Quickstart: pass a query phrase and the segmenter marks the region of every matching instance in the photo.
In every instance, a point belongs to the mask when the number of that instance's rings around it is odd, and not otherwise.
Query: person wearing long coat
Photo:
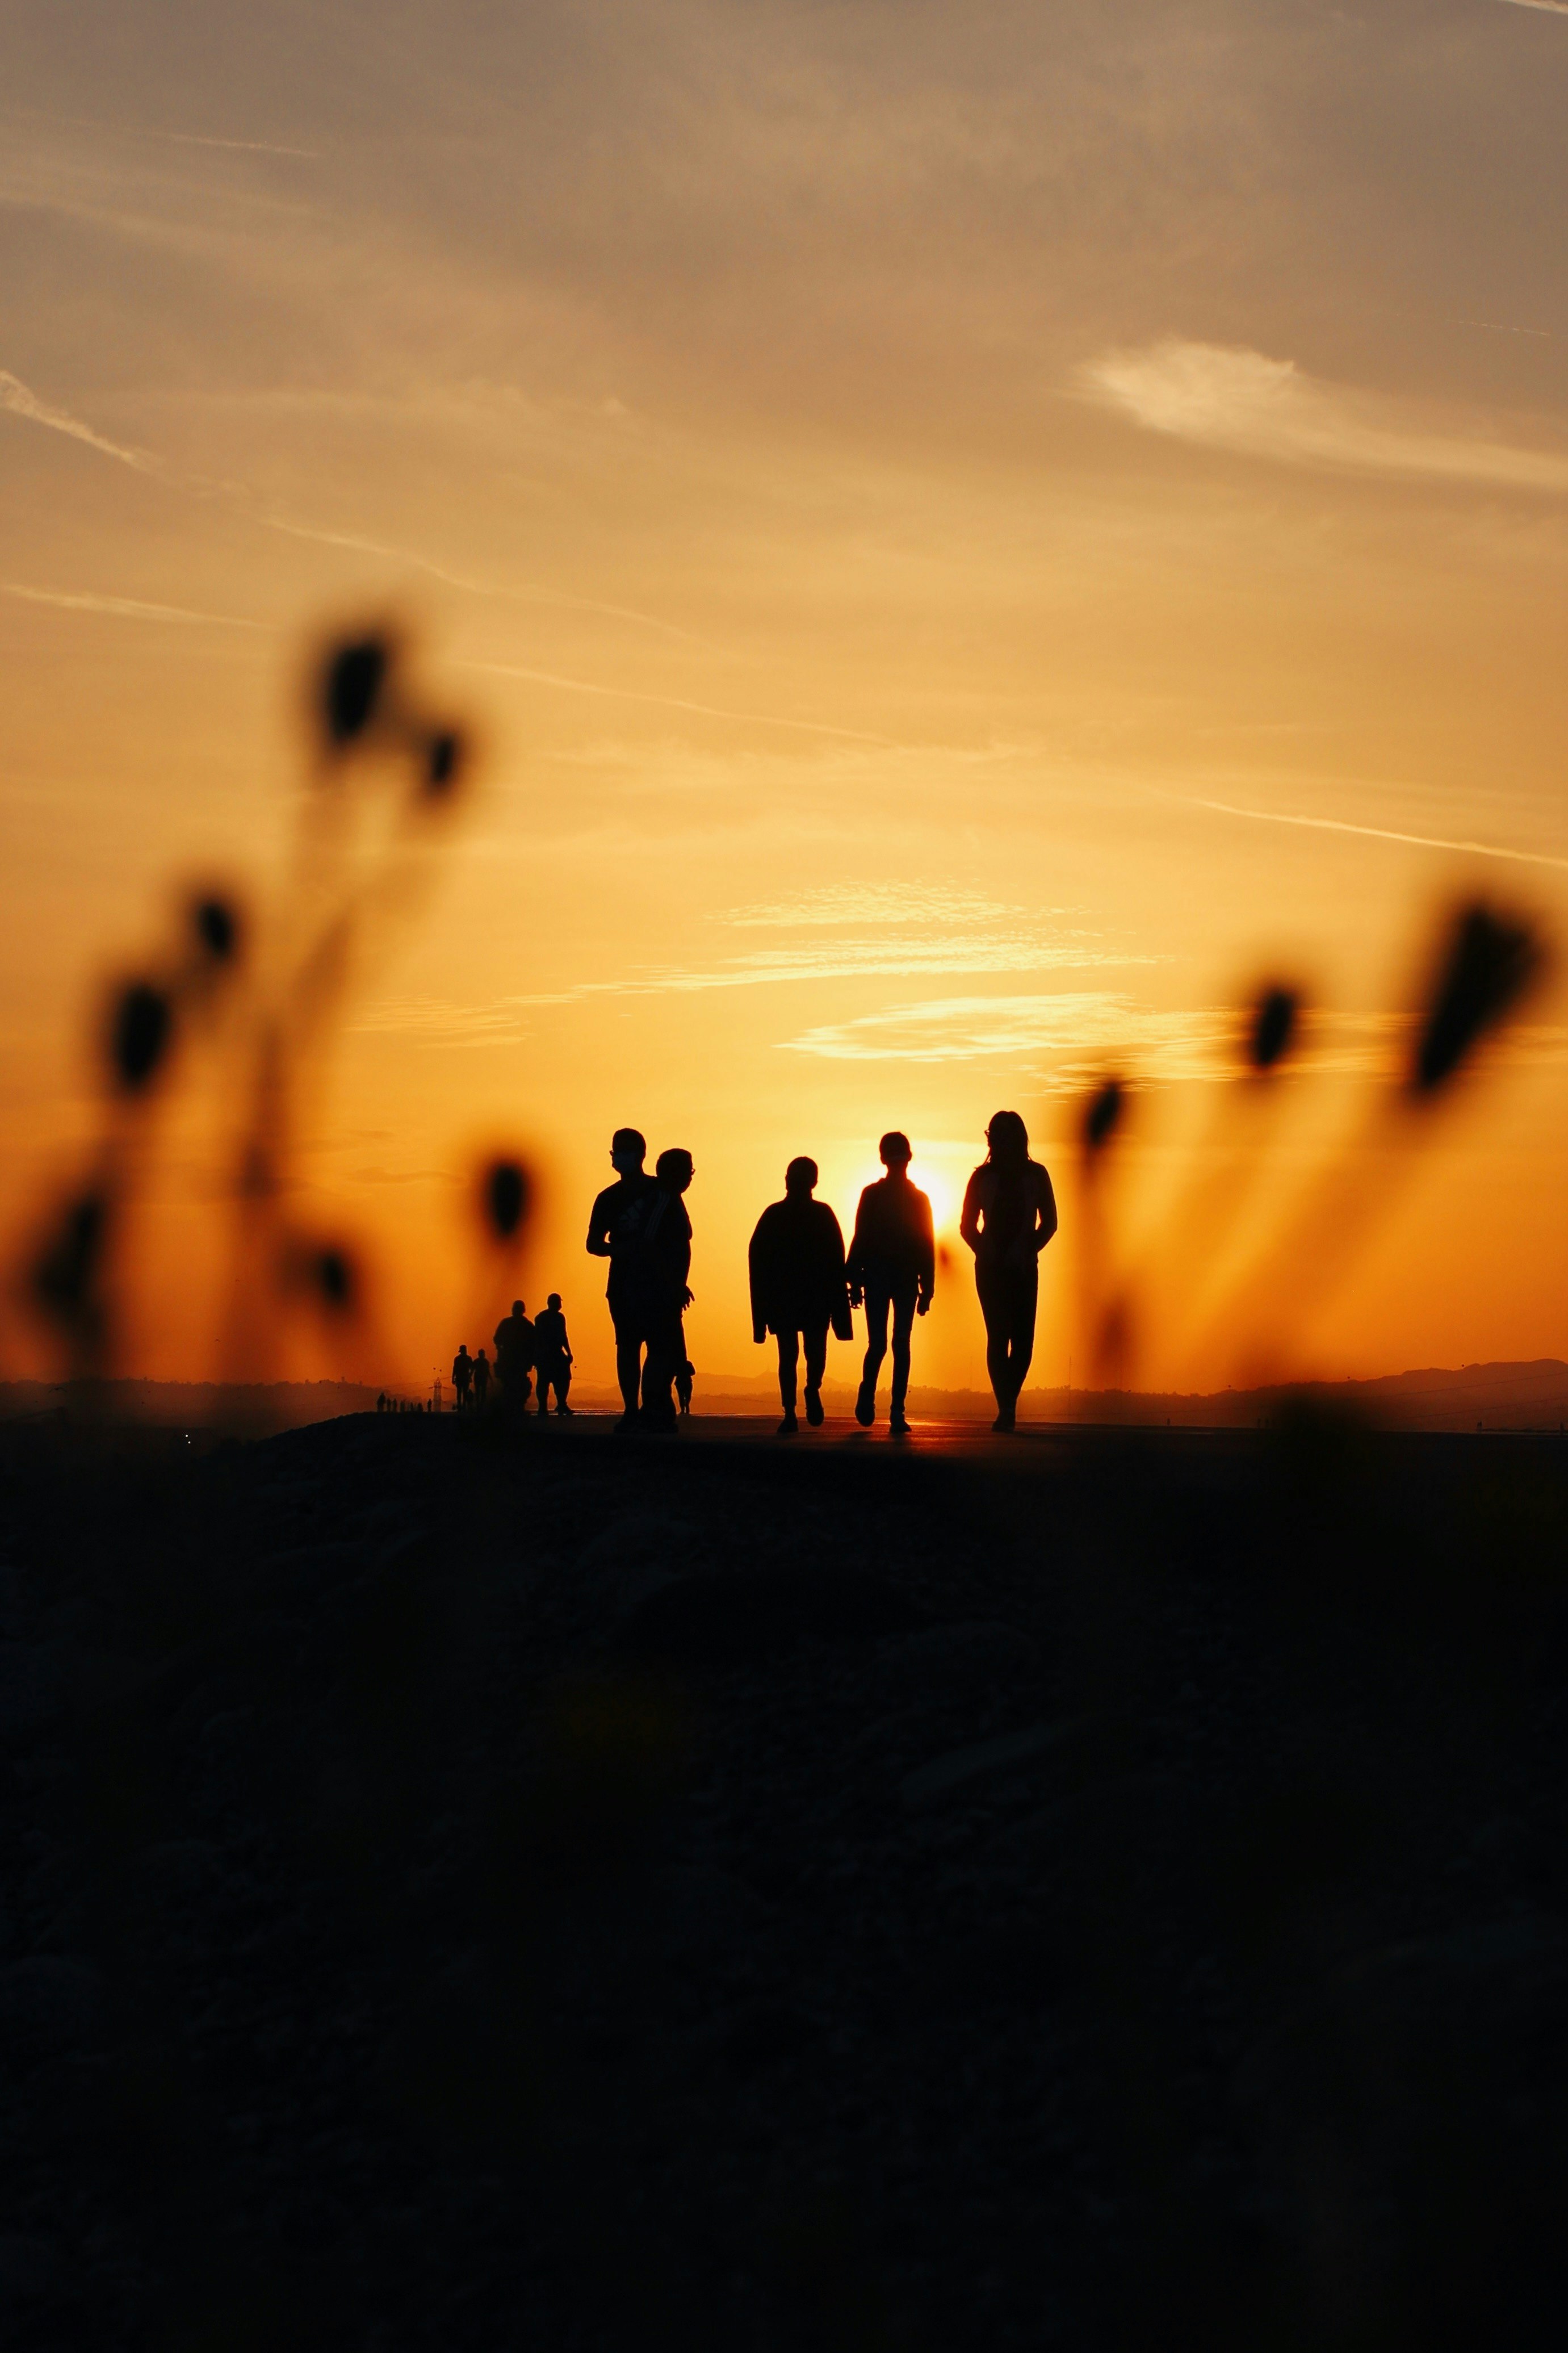
[[[763,1210],[750,1242],[749,1265],[754,1341],[762,1345],[771,1332],[776,1339],[782,1408],[781,1436],[796,1433],[797,1368],[804,1343],[806,1419],[814,1428],[825,1420],[820,1392],[825,1373],[828,1332],[844,1340],[852,1338],[843,1235],[832,1207],[813,1198],[819,1169],[808,1156],[791,1161],[785,1172],[785,1197]]]

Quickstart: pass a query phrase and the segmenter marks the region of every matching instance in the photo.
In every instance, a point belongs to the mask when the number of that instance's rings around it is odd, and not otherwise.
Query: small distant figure
[[[679,1416],[689,1418],[696,1370],[693,1363],[688,1356],[678,1367],[675,1377],[675,1386]]]
[[[616,1336],[617,1378],[623,1400],[623,1415],[616,1428],[623,1433],[634,1431],[638,1419],[643,1350],[647,1339],[647,1284],[645,1279],[645,1229],[658,1187],[645,1169],[647,1141],[637,1130],[623,1127],[613,1134],[610,1155],[617,1181],[601,1191],[592,1208],[585,1247],[590,1254],[611,1261],[606,1293]]]
[[[537,1348],[537,1324],[527,1317],[523,1300],[514,1300],[510,1313],[499,1323],[492,1338],[495,1350],[494,1370],[501,1389],[501,1402],[509,1414],[521,1414],[532,1389],[530,1376],[535,1363]]]
[[[1058,1230],[1058,1211],[1048,1171],[1030,1157],[1026,1126],[1017,1112],[999,1111],[987,1126],[988,1159],[972,1173],[965,1194],[959,1232],[974,1254],[976,1285],[987,1334],[987,1369],[999,1410],[993,1429],[1000,1432],[1015,1430],[1016,1402],[1032,1358],[1037,1318],[1039,1256]]]
[[[535,1357],[538,1374],[538,1413],[542,1419],[550,1409],[551,1392],[554,1390],[556,1416],[569,1416],[574,1410],[567,1402],[573,1359],[560,1293],[550,1293],[546,1307],[533,1322]]]
[[[929,1198],[910,1183],[907,1171],[913,1151],[906,1134],[894,1130],[881,1136],[879,1151],[887,1176],[862,1190],[847,1266],[851,1305],[865,1304],[868,1342],[855,1418],[865,1428],[875,1421],[877,1380],[888,1346],[888,1315],[892,1317],[892,1388],[889,1428],[897,1436],[910,1430],[905,1409],[910,1374],[911,1329],[915,1314],[925,1315],[934,1294],[935,1255],[932,1218]]]
[[[378,1415],[384,1415],[387,1410],[387,1400],[384,1391],[378,1394],[375,1409]]]
[[[806,1419],[815,1428],[825,1420],[820,1391],[825,1373],[828,1331],[845,1341],[853,1337],[844,1240],[832,1207],[813,1198],[819,1171],[814,1160],[804,1155],[792,1160],[785,1170],[785,1196],[763,1210],[748,1250],[753,1338],[761,1345],[771,1332],[776,1338],[782,1409],[779,1435],[796,1434],[797,1366],[804,1339]]]
[[[491,1366],[482,1345],[473,1362],[472,1374],[475,1409],[482,1410],[486,1405],[490,1377]]]
[[[692,1296],[688,1285],[693,1229],[683,1200],[695,1175],[692,1155],[681,1147],[661,1152],[656,1164],[656,1195],[647,1220],[642,1279],[645,1286],[647,1356],[642,1380],[642,1420],[647,1429],[672,1431],[678,1418],[672,1389],[679,1367],[686,1360],[683,1314]]]
[[[457,1402],[457,1409],[459,1413],[468,1410],[470,1405],[475,1367],[474,1360],[469,1356],[466,1344],[461,1344],[452,1367],[452,1378]]]

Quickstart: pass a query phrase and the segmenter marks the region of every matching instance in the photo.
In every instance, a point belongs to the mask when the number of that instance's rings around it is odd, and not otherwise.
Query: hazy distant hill
[[[1339,1407],[1386,1427],[1443,1430],[1568,1429],[1568,1364],[1553,1358],[1531,1362],[1416,1370],[1368,1380],[1189,1394],[1046,1388],[1026,1390],[1019,1408],[1023,1421],[1222,1427],[1249,1425],[1268,1419],[1290,1394]],[[374,1409],[378,1391],[367,1386],[331,1381],[245,1386],[121,1381],[100,1385],[91,1399],[73,1398],[62,1385],[0,1383],[0,1416],[13,1417],[90,1410],[94,1402],[112,1413],[165,1427],[188,1425],[258,1435]],[[699,1370],[694,1403],[697,1413],[769,1417],[776,1406],[777,1388],[767,1376],[705,1375]],[[995,1408],[988,1391],[912,1387],[909,1399],[914,1417],[990,1422]],[[617,1410],[619,1402],[608,1392],[584,1388],[573,1392],[584,1411]],[[835,1416],[849,1412],[855,1394],[851,1384],[829,1381],[824,1398]]]

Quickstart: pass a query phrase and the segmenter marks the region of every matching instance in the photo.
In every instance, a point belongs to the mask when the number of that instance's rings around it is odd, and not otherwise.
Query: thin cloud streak
[[[67,411],[45,402],[14,374],[0,368],[0,409],[79,441],[139,472],[153,473],[153,462],[146,454],[113,442]]]
[[[1221,1051],[1235,1033],[1235,1015],[1210,1008],[1154,1013],[1122,995],[1100,990],[1010,997],[963,997],[901,1006],[842,1023],[820,1025],[779,1044],[779,1050],[833,1060],[945,1063],[1045,1055],[1059,1060],[1056,1082],[1074,1083],[1112,1056],[1163,1079],[1225,1076]]]
[[[1542,13],[1550,13],[1568,16],[1568,0],[1503,0],[1503,5],[1510,5]]]
[[[361,535],[333,531],[272,512],[253,511],[253,519],[271,530],[314,543],[370,555],[417,570],[448,586],[483,597],[558,607],[626,621],[711,650],[710,642],[686,628],[638,609],[527,584],[521,586],[489,583],[453,571],[419,554]],[[220,487],[248,503],[250,495],[242,484],[225,484]]]
[[[355,534],[337,532],[258,509],[252,493],[244,484],[176,474],[153,455],[114,442],[69,412],[47,402],[14,374],[0,368],[0,409],[71,438],[139,472],[196,497],[229,499],[245,508],[254,524],[313,543],[366,554],[420,571],[447,586],[484,597],[547,605],[603,615],[645,627],[690,644],[707,646],[693,632],[637,609],[528,585],[521,587],[487,583],[451,571],[414,552]]]
[[[1390,411],[1389,403],[1307,375],[1292,362],[1249,350],[1170,339],[1140,351],[1109,353],[1079,370],[1079,383],[1087,396],[1147,430],[1190,443],[1285,463],[1556,495],[1568,494],[1568,456],[1411,428]]]
[[[756,712],[710,705],[692,700],[574,679],[531,668],[470,659],[459,666],[470,671],[530,682],[576,694],[633,702],[734,723],[771,726],[900,751],[910,748],[887,736],[833,724]]]
[[[1246,807],[1200,797],[1181,796],[1184,805],[1253,821],[1360,837],[1411,846],[1568,871],[1568,857],[1512,849],[1474,840],[1427,836],[1342,820]]]
[[[508,996],[483,1006],[466,1007],[427,999],[386,1000],[357,1026],[374,1034],[415,1032],[443,1039],[479,1041],[513,1031],[525,1012],[604,998],[691,994],[721,989],[876,976],[904,977],[1149,966],[1167,960],[1162,956],[1104,953],[1016,934],[917,940],[845,942],[833,948],[786,949],[735,959],[717,968],[644,967],[616,979],[578,983],[560,990]]]
[[[830,928],[850,924],[882,923],[900,927],[924,922],[987,923],[1029,912],[1023,907],[940,886],[911,884],[845,884],[825,885],[785,901],[749,903],[732,908],[721,920],[731,928]]]
[[[31,604],[68,611],[141,620],[210,626],[268,632],[274,625],[248,617],[188,608],[91,592],[76,592],[43,589],[21,583],[0,582],[0,594]]]

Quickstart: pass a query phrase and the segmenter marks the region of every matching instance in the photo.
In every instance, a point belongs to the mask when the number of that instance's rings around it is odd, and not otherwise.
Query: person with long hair
[[[1032,1358],[1037,1317],[1039,1255],[1058,1230],[1057,1207],[1048,1170],[1030,1157],[1026,1124],[1016,1111],[998,1111],[987,1127],[988,1158],[972,1173],[965,1194],[959,1232],[974,1254],[976,1287],[987,1333],[986,1366],[999,1410],[993,1430],[1010,1432],[1016,1426],[1016,1402]]]

